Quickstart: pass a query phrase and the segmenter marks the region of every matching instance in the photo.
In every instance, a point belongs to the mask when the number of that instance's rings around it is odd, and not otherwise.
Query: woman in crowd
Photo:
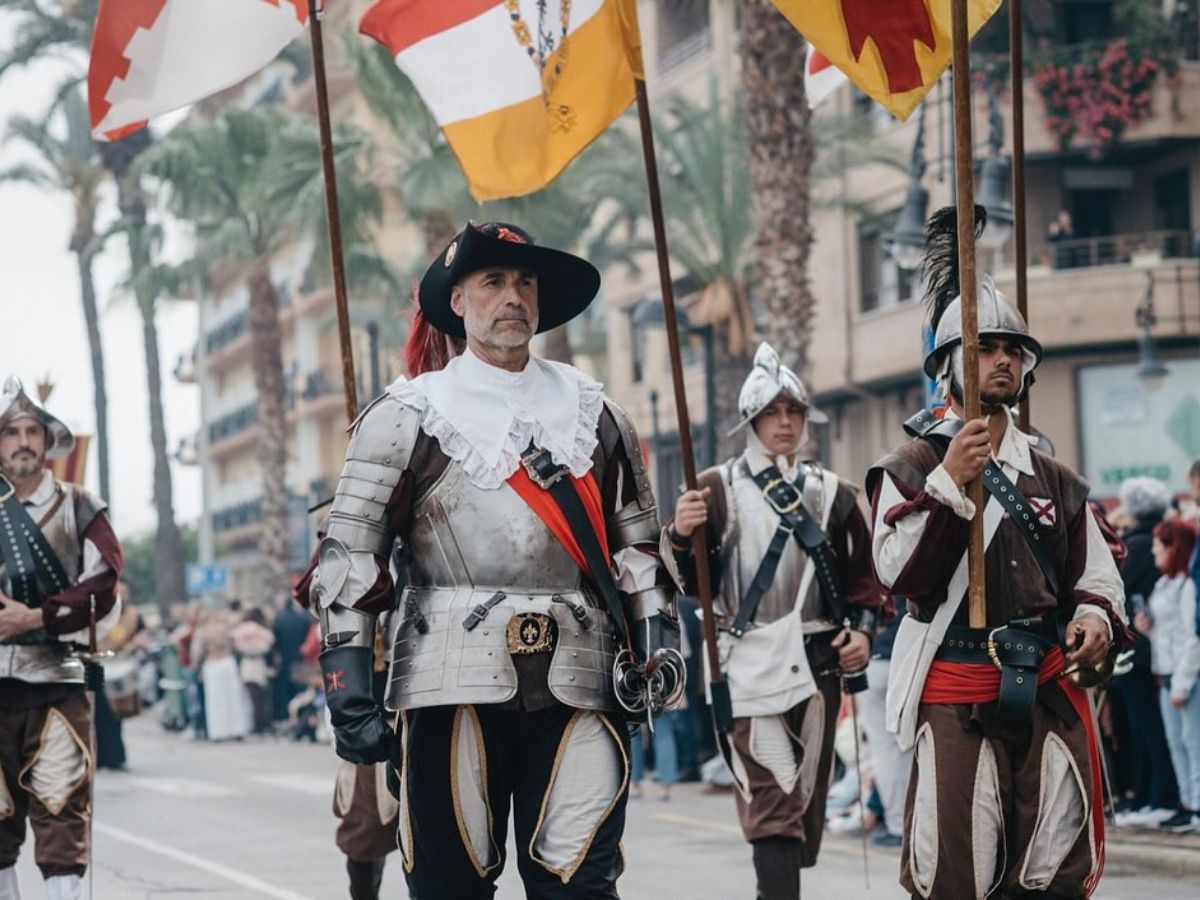
[[[1160,703],[1171,756],[1179,788],[1181,809],[1177,815],[1162,823],[1163,827],[1179,833],[1200,831],[1200,693],[1196,684],[1200,669],[1200,640],[1194,628],[1196,613],[1196,590],[1188,572],[1188,565],[1196,540],[1196,530],[1190,522],[1178,518],[1164,521],[1155,528],[1152,549],[1156,566],[1161,573],[1148,602],[1148,612],[1138,611],[1137,618],[1138,629],[1150,636],[1153,671],[1160,686]]]
[[[269,656],[276,640],[261,609],[255,608],[248,611],[232,632],[233,647],[239,661],[239,672],[250,697],[253,715],[253,733],[263,734],[271,730],[271,714],[269,688],[271,676]]]
[[[201,613],[192,644],[194,663],[198,666],[205,696],[205,716],[208,740],[215,741],[243,738],[249,731],[252,717],[247,693],[241,679],[233,652],[230,623],[224,612],[205,608]]]

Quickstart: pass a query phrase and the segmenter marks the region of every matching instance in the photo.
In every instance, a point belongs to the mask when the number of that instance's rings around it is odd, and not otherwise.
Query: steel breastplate
[[[485,491],[472,485],[459,465],[452,461],[434,487],[415,503],[408,541],[410,552],[409,579],[399,604],[403,623],[395,633],[385,705],[392,710],[455,704],[504,703],[516,695],[518,680],[505,634],[510,619],[521,613],[539,613],[555,620],[557,635],[547,681],[551,693],[564,704],[579,708],[617,710],[611,682],[614,642],[611,623],[591,588],[585,585],[580,569],[528,505],[508,486]],[[484,611],[469,629],[465,621],[478,609]]]
[[[484,490],[472,485],[459,465],[451,462],[440,480],[414,505],[414,521],[409,536],[412,565],[409,583],[415,586],[442,587],[467,586],[517,592],[528,590],[579,591],[583,579],[579,568],[544,524],[515,491],[506,485],[496,490]]]

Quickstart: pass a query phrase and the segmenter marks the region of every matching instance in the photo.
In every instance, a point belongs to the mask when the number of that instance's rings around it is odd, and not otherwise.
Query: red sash
[[[534,483],[523,466],[519,466],[507,480],[508,485],[518,494],[544,523],[586,576],[590,576],[585,557],[564,515],[549,493]],[[567,476],[579,496],[604,555],[606,561],[611,561],[599,489],[591,472],[582,477]]]
[[[932,663],[922,694],[922,704],[980,704],[997,700],[999,693],[1001,672],[992,664],[958,663],[936,660]],[[1087,738],[1091,775],[1092,803],[1091,815],[1097,850],[1097,866],[1084,883],[1089,898],[1098,884],[1104,867],[1105,851],[1102,772],[1100,763],[1098,738],[1087,692],[1067,679],[1061,679],[1060,684],[1084,726]],[[1038,674],[1039,685],[1059,678],[1067,666],[1060,646],[1055,646],[1046,653]]]

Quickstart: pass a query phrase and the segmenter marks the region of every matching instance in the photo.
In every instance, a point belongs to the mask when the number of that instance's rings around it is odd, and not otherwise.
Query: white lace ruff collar
[[[467,350],[440,371],[426,373],[411,381],[396,381],[387,390],[398,400],[422,412],[422,431],[438,441],[443,452],[464,469],[471,483],[484,490],[499,489],[520,465],[520,455],[531,443],[550,452],[554,462],[565,466],[578,478],[590,471],[597,442],[597,426],[604,402],[602,385],[574,367],[533,357],[522,372],[512,372],[489,365]]]

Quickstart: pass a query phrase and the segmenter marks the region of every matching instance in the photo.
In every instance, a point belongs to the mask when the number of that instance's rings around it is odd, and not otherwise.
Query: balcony
[[[258,410],[257,403],[249,403],[215,420],[208,425],[209,431],[208,437],[210,448],[215,448],[258,424]]]
[[[212,526],[214,533],[226,532],[258,523],[261,516],[260,499],[253,499],[214,511],[212,515]]]
[[[1180,337],[1196,335],[1195,312],[1200,305],[1200,259],[1186,254],[1192,240],[1186,231],[1127,234],[1053,244],[1050,258],[1028,268],[1028,304],[1031,329],[1050,355],[1132,346],[1137,334],[1134,311],[1149,295],[1161,315],[1187,314],[1190,324],[1170,332]],[[858,314],[852,321],[849,349],[851,356],[850,379],[864,389],[917,382],[922,357],[921,336],[926,313],[924,303],[910,301],[884,309]],[[816,392],[838,393],[841,387],[841,367],[833,359],[813,373]],[[996,286],[1010,299],[1015,298],[1014,272],[1001,269],[995,273]],[[1164,325],[1156,333],[1165,336],[1169,330]]]
[[[222,353],[234,342],[247,333],[248,329],[248,311],[243,310],[211,329],[205,336],[205,348],[208,355],[216,355]]]

